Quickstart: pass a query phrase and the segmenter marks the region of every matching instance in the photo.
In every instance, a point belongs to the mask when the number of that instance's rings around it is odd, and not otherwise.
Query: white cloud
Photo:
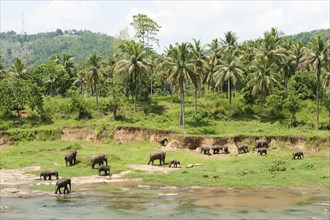
[[[92,2],[63,1],[51,1],[45,6],[39,6],[32,8],[26,12],[26,26],[31,30],[43,30],[52,31],[57,28],[64,29],[85,29],[92,28],[96,23],[98,18],[97,13],[98,8],[96,4]]]

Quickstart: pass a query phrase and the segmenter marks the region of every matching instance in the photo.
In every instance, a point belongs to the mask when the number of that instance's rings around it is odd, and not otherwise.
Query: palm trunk
[[[94,88],[96,99],[96,109],[98,110],[99,109],[98,100],[98,94],[96,84],[95,78],[94,80]]]
[[[134,112],[136,112],[136,107],[137,93],[137,89],[136,82],[137,84],[137,79],[136,68],[134,71],[134,96],[135,94],[134,103]]]
[[[320,103],[319,97],[320,95],[320,80],[321,66],[321,62],[318,62],[317,67],[317,103],[316,118],[316,129],[320,128],[319,127],[319,119]]]
[[[260,121],[262,121],[262,111],[263,99],[262,92],[260,95]]]
[[[181,83],[180,88],[180,107],[181,105],[180,112],[180,125],[183,125],[183,132],[184,136],[186,135],[185,120],[185,108],[184,91],[184,87],[183,83]]]
[[[228,80],[228,92],[229,106],[229,116],[231,116],[231,101],[232,103],[231,96],[231,84],[229,78]]]
[[[195,88],[195,105],[194,103],[195,116],[197,115],[197,91],[198,93],[197,88]]]

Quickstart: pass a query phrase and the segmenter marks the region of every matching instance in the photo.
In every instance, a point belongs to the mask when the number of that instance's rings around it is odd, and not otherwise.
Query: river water
[[[329,206],[330,195],[328,190],[284,189],[278,190],[274,189],[246,190],[192,187],[186,188],[142,186],[111,188],[104,187],[96,188],[92,185],[88,186],[85,185],[68,195],[29,196],[20,198],[1,198],[1,205],[10,208],[1,212],[1,219],[170,219],[273,219],[330,219]]]

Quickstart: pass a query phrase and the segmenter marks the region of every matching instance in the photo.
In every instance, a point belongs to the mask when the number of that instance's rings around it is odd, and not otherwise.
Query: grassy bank
[[[181,150],[171,151],[167,153],[166,163],[172,158],[176,158],[180,160],[182,164],[182,168],[166,174],[162,173],[152,174],[137,170],[134,170],[128,177],[141,178],[146,182],[178,186],[215,186],[241,188],[266,187],[273,188],[295,186],[307,186],[327,188],[330,189],[330,164],[329,145],[317,151],[310,149],[304,149],[305,159],[301,160],[292,160],[291,155],[291,150],[284,147],[279,147],[276,149],[270,149],[268,155],[262,157],[252,153],[241,155],[232,154],[226,155],[205,156],[195,151],[187,150]],[[147,164],[150,152],[159,149],[157,145],[145,141],[141,142],[120,143],[111,141],[107,144],[103,144],[92,142],[81,142],[77,143],[60,141],[46,141],[44,142],[21,142],[9,147],[1,148],[1,155],[0,168],[16,168],[28,166],[41,166],[43,170],[50,169],[57,170],[61,177],[69,177],[93,175],[97,174],[97,170],[90,167],[90,160],[91,156],[97,153],[105,153],[109,155],[109,163],[111,167],[111,173],[118,173],[122,171],[131,169],[126,165],[133,164]],[[78,153],[78,164],[71,167],[65,167],[64,154],[70,149],[77,149]],[[200,163],[204,166],[196,166],[192,168],[187,168],[186,165]],[[39,175],[40,171],[34,174]]]

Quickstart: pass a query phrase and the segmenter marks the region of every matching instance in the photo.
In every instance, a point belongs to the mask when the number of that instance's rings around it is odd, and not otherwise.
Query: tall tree
[[[216,86],[221,85],[221,86],[225,83],[227,83],[228,90],[229,112],[230,117],[231,115],[232,93],[232,87],[238,85],[236,84],[244,79],[243,72],[243,68],[240,64],[240,57],[238,57],[237,52],[233,51],[228,51],[222,61],[221,60],[220,64],[215,67],[214,77],[215,83],[216,81]]]
[[[124,58],[116,63],[113,71],[115,75],[116,74],[124,74],[128,73],[133,85],[133,91],[134,97],[133,95],[134,107],[134,111],[136,111],[137,91],[137,76],[140,74],[145,74],[150,73],[151,69],[150,68],[150,63],[147,61],[146,56],[146,50],[143,45],[140,44],[133,41],[127,41],[123,46],[123,52]]]
[[[96,53],[94,53],[88,58],[87,65],[87,76],[86,74],[87,79],[87,83],[90,85],[92,85],[92,88],[96,98],[96,107],[97,111],[99,109],[98,102],[98,95],[97,84],[103,81],[104,77],[104,71],[101,65],[101,57],[96,55]]]
[[[275,69],[276,69],[276,65],[270,61],[267,57],[261,57],[257,59],[256,59],[254,63],[252,64],[251,69],[252,73],[252,77],[249,82],[249,83],[252,87],[252,95],[255,96],[259,95],[260,101],[260,119],[262,119],[263,111],[262,113],[263,101],[264,97],[268,91],[270,91],[275,85],[276,84],[280,85],[276,78]]]
[[[317,90],[316,94],[317,98],[316,123],[316,129],[320,128],[319,127],[319,121],[320,103],[321,75],[321,68],[323,63],[327,63],[328,66],[330,62],[329,55],[330,57],[329,51],[330,53],[330,40],[326,42],[324,42],[324,41],[320,35],[316,35],[318,36],[313,37],[309,43],[309,48],[306,48],[305,52],[302,58],[301,59],[301,66],[303,69],[308,68],[311,66],[315,69],[316,69],[317,81],[316,86],[317,84]]]
[[[176,44],[175,48],[170,45],[170,50],[168,51],[167,56],[161,65],[166,69],[166,74],[167,80],[174,83],[178,85],[180,93],[180,123],[183,127],[183,132],[186,136],[185,119],[185,83],[190,82],[196,87],[198,83],[198,77],[196,74],[196,67],[193,61],[192,56],[187,43]]]
[[[204,48],[201,44],[200,40],[193,39],[193,44],[189,44],[190,50],[192,54],[192,61],[195,65],[196,69],[197,81],[198,79],[196,86],[194,83],[195,94],[194,92],[195,104],[194,108],[195,110],[195,115],[197,115],[197,103],[198,89],[200,89],[202,81],[202,80],[205,76],[204,77],[208,64],[207,66],[206,58],[206,54],[204,50]]]
[[[138,14],[133,16],[133,21],[131,24],[134,28],[136,31],[135,37],[139,39],[144,46],[149,49],[153,48],[152,47],[152,42],[154,42],[158,45],[159,45],[159,41],[156,37],[157,33],[161,27],[152,19],[147,16],[147,15],[138,13],[140,14]]]

